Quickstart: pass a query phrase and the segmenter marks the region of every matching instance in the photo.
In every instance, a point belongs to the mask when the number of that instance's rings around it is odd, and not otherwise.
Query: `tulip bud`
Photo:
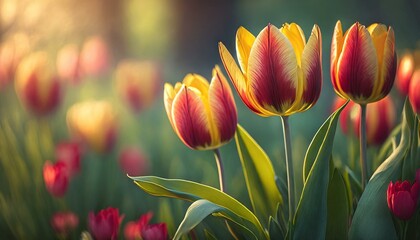
[[[149,223],[154,213],[149,212],[141,216],[138,221],[134,222],[135,221],[128,222],[125,226],[124,231],[124,235],[125,239],[130,240],[142,239],[145,240],[166,240],[168,236],[167,235],[167,228],[165,223],[151,224],[150,226]]]
[[[332,84],[336,93],[343,98],[351,100],[359,104],[365,104],[377,101],[385,97],[390,91],[394,82],[396,71],[396,60],[394,32],[392,28],[381,24],[373,24],[367,28],[357,22],[343,35],[343,33],[340,20],[335,27],[331,47],[331,76]]]
[[[414,62],[414,58],[412,54],[411,53],[407,53],[402,56],[402,57],[398,66],[397,75],[397,80],[396,84],[398,89],[402,95],[407,96],[408,94],[410,81],[412,77],[414,70],[415,63]]]
[[[296,23],[282,25],[280,29],[270,23],[256,37],[241,26],[236,33],[236,46],[239,68],[232,56],[223,44],[219,42],[219,52],[224,66],[242,101],[254,112],[262,116],[286,116],[309,109],[315,104],[320,95],[322,84],[322,75],[321,54],[322,42],[320,28],[315,24],[307,43],[301,28]]]
[[[413,75],[409,86],[409,90],[408,94],[409,100],[415,113],[418,113],[416,114],[420,115],[420,69],[419,69],[415,71]]]
[[[74,137],[80,139],[82,142],[87,144],[93,150],[100,153],[111,151],[113,149],[117,135],[117,126],[116,115],[112,106],[108,101],[87,101],[74,104],[67,112],[67,123],[69,130]]]
[[[62,162],[57,162],[53,165],[50,161],[46,161],[43,168],[43,174],[45,185],[47,189],[53,196],[58,197],[63,197],[66,192],[68,187],[69,181],[68,171],[66,167],[66,164]]]
[[[95,76],[96,77],[104,75],[108,71],[110,64],[111,58],[108,46],[104,39],[98,36],[94,36],[86,40],[83,46],[81,54],[81,65],[84,74],[91,76]]]
[[[185,145],[193,149],[203,150],[208,149],[215,149],[227,143],[233,137],[236,130],[237,120],[237,114],[236,107],[230,87],[217,65],[213,70],[213,74],[211,84],[202,76],[195,74],[188,74],[184,79],[182,83],[176,83],[174,87],[168,83],[165,84],[164,97],[165,108],[169,119],[173,128]]]
[[[51,67],[52,66],[45,52],[36,52],[24,58],[18,67],[16,75],[15,86],[17,94],[24,106],[33,112],[40,115],[46,114],[55,110],[61,101],[60,90],[60,82],[54,71]]]
[[[123,215],[119,216],[119,209],[110,207],[99,211],[96,215],[92,212],[89,213],[88,220],[89,229],[91,233],[96,240],[105,240],[109,239],[114,240],[118,239],[118,235],[119,227],[121,222],[124,217]]]
[[[69,172],[69,177],[71,177],[80,172],[81,150],[80,146],[76,143],[70,142],[63,142],[61,143],[60,143],[56,146],[55,151],[57,161],[65,163],[67,168]]]
[[[412,185],[406,180],[402,182],[400,181],[395,182],[395,184],[391,181],[388,187],[387,192],[387,200],[388,206],[392,213],[397,217],[403,220],[409,220],[415,212],[418,200],[420,188],[420,184],[415,181]]]
[[[19,33],[12,36],[0,45],[0,90],[6,85],[13,80],[15,76],[15,72],[21,60],[29,51],[29,41],[26,35],[22,34],[23,33]]]
[[[75,229],[76,229],[79,223],[79,219],[77,215],[72,212],[55,212],[51,219],[51,225],[55,232],[59,235],[65,238],[66,238],[69,233],[70,232]]]
[[[146,174],[148,171],[149,165],[148,167],[149,163],[148,157],[139,149],[134,147],[128,147],[124,149],[120,152],[119,159],[119,163],[122,171],[127,174],[131,176],[138,176]]]
[[[77,46],[73,44],[68,44],[59,51],[57,55],[57,63],[56,61],[58,75],[61,79],[66,81],[72,84],[76,84],[79,83],[82,77],[82,72],[80,66],[80,61],[79,50]]]
[[[138,112],[152,105],[157,95],[161,88],[162,76],[160,65],[152,61],[146,61],[126,60],[119,63],[116,70],[116,78],[117,90],[119,94],[128,104],[134,112]]]

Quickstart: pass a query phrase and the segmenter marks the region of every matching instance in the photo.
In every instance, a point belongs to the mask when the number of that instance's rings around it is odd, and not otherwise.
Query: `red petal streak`
[[[385,46],[381,71],[382,72],[381,76],[383,79],[384,83],[381,90],[380,89],[380,93],[382,97],[388,95],[388,94],[391,90],[393,86],[396,74],[397,64],[396,54],[395,49],[395,39],[394,32],[392,28],[389,28],[387,37],[385,42]]]
[[[365,27],[356,23],[349,29],[344,42],[342,53],[338,61],[337,79],[342,90],[357,103],[363,103],[366,99],[370,98],[374,87],[374,83],[377,79],[378,71],[378,66],[375,49],[369,33]]]
[[[210,104],[213,120],[220,135],[220,140],[222,143],[230,140],[233,136],[236,130],[237,120],[237,113],[235,104],[233,96],[230,88],[225,78],[221,73],[219,68],[217,66],[214,71],[213,78],[211,82],[209,93]]]
[[[298,79],[297,72],[297,60],[292,46],[287,38],[273,25],[269,25],[263,29],[257,37],[251,50],[247,75],[248,79],[249,93],[258,105],[272,113],[282,115],[291,107],[295,100],[296,96],[296,91]]]
[[[330,66],[330,72],[332,84],[335,90],[339,91],[336,75],[337,71],[337,62],[342,50],[343,42],[343,35],[341,23],[340,21],[337,21],[334,31],[331,45]]]
[[[195,91],[184,86],[176,96],[173,102],[172,109],[172,118],[175,129],[182,141],[191,148],[195,149],[207,146],[211,144],[210,125],[205,111],[206,107],[202,101],[201,97]]]

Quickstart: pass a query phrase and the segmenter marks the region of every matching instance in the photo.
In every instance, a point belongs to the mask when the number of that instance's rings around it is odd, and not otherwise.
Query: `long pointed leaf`
[[[315,135],[308,149],[305,159],[305,166],[311,166],[309,173],[307,175],[306,180],[294,219],[294,230],[292,234],[293,239],[325,239],[327,219],[327,194],[329,178],[329,162],[332,151],[332,147],[339,115],[346,104],[345,104],[331,115],[323,124]]]
[[[241,162],[249,195],[254,212],[264,226],[268,227],[269,216],[275,216],[276,214],[278,203],[282,204],[282,198],[275,181],[275,173],[271,162],[267,155],[264,151],[250,135],[246,131],[246,130],[238,124],[237,133],[235,137],[238,152]]]
[[[246,237],[248,239],[259,239],[244,225],[248,224],[244,220],[237,215],[227,209],[206,200],[202,199],[194,202],[191,205],[188,209],[183,220],[179,226],[173,238],[175,240],[180,239],[183,235],[187,233],[200,223],[203,220],[208,216],[212,214],[217,214],[233,222],[240,227],[241,231]]]
[[[397,239],[397,236],[391,214],[387,206],[386,191],[390,181],[394,181],[401,178],[402,162],[409,149],[411,133],[410,125],[412,125],[412,121],[411,117],[412,113],[411,107],[407,107],[407,100],[406,102],[403,115],[402,132],[400,142],[398,146],[388,158],[380,165],[371,178],[366,187],[360,199],[352,221],[349,234],[350,239]]]
[[[190,181],[177,179],[168,179],[152,176],[142,176],[140,177],[130,177],[138,186],[146,192],[152,195],[159,196],[181,199],[189,201],[197,201],[195,200],[205,199],[229,210],[240,217],[250,222],[249,227],[252,232],[260,239],[268,238],[266,232],[257,218],[251,211],[238,201],[225,193],[213,187]]]

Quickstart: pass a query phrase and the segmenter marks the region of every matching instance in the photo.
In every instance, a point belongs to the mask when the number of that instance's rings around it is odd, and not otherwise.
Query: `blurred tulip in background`
[[[80,172],[81,164],[81,160],[82,150],[78,143],[72,142],[60,142],[55,148],[56,160],[65,163],[69,172],[69,176],[71,177]]]
[[[420,115],[420,68],[413,73],[409,87],[408,96],[411,104],[413,108],[414,112]]]
[[[407,96],[408,94],[410,81],[412,77],[414,71],[415,65],[413,54],[409,52],[403,55],[398,65],[396,84],[397,88],[402,95]]]
[[[166,223],[149,224],[150,221],[154,213],[150,212],[143,215],[136,221],[131,221],[126,224],[124,230],[124,236],[126,240],[134,240],[138,239],[149,240],[166,240],[168,237]]]
[[[101,37],[97,36],[93,36],[87,39],[86,39],[83,45],[80,58],[80,63],[84,73],[88,76],[98,77],[102,76],[108,72],[111,65],[111,53],[108,45],[106,41]]]
[[[75,44],[69,44],[61,48],[57,54],[56,64],[57,66],[57,72],[59,76],[62,80],[71,84],[76,84],[80,82],[83,76],[81,67],[80,62],[80,52],[78,48]]]
[[[79,219],[77,215],[74,213],[69,211],[66,211],[62,212],[55,212],[51,218],[51,225],[52,227],[59,237],[66,239],[66,238],[69,234],[71,231],[76,229],[79,223]]]
[[[45,185],[48,191],[51,194],[56,197],[63,197],[67,191],[69,184],[69,177],[67,167],[65,163],[59,161],[53,164],[49,161],[46,161],[43,167],[43,174]]]
[[[101,210],[96,214],[90,211],[88,218],[88,223],[90,232],[95,240],[114,240],[118,239],[118,234],[120,225],[125,215],[119,215],[119,209],[110,207],[105,209]]]
[[[147,174],[149,170],[149,160],[148,158],[143,151],[142,151],[137,147],[127,147],[123,149],[122,149],[119,156],[119,162],[122,172],[131,176],[138,176]]]

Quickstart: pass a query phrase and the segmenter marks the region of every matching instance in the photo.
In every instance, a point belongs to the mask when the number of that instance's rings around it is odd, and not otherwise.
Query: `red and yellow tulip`
[[[167,114],[173,128],[180,138],[189,148],[202,150],[207,149],[215,149],[228,142],[234,135],[237,123],[237,114],[236,107],[230,87],[226,79],[217,65],[213,70],[212,79],[210,84],[204,77],[196,74],[190,74],[186,75],[182,82],[177,82],[174,87],[168,83],[165,84],[164,91],[164,101]]]
[[[321,54],[322,42],[320,28],[315,24],[307,42],[301,28],[296,23],[285,24],[279,29],[270,23],[256,37],[242,26],[238,29],[236,35],[236,49],[239,67],[232,56],[223,44],[219,42],[219,52],[225,68],[243,102],[254,112],[262,116],[286,116],[307,110],[315,104],[320,95],[322,84],[322,75]]]
[[[394,32],[392,28],[384,25],[375,23],[371,25],[367,28],[357,22],[351,26],[343,36],[342,26],[339,20],[335,27],[331,47],[331,76],[332,84],[337,94],[343,98],[350,99],[359,104],[365,104],[377,101],[385,97],[390,91],[394,82],[396,71],[396,60]]]
[[[51,66],[51,62],[46,53],[42,52],[36,52],[24,58],[18,67],[15,82],[15,88],[18,96],[24,106],[32,112],[39,115],[43,115],[51,112],[55,110],[61,100],[61,87],[60,82],[54,70]]]
[[[117,116],[111,104],[107,101],[87,101],[74,104],[67,112],[67,124],[71,133],[75,138],[88,145],[92,149],[101,153],[111,151],[116,141],[117,133]]]
[[[402,57],[399,63],[397,73],[397,80],[396,85],[401,94],[405,96],[409,95],[408,94],[410,82],[414,71],[415,65],[413,54],[409,53],[405,53]]]

